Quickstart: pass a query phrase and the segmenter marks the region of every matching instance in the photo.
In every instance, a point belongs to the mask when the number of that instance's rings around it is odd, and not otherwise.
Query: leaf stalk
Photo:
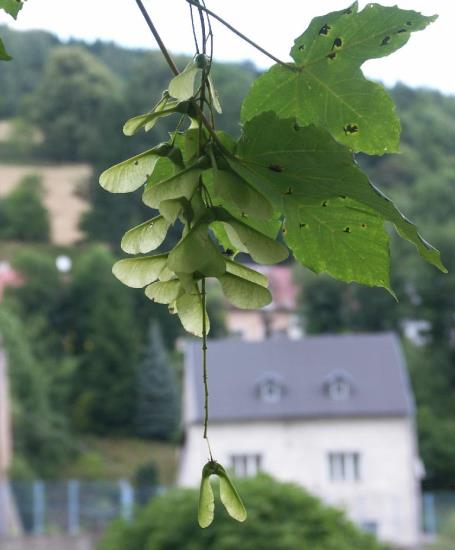
[[[250,44],[253,47],[274,61],[290,70],[294,70],[293,65],[290,64],[283,61],[256,43],[226,21],[218,15],[206,7],[202,5],[196,0],[185,0],[190,4],[205,12],[212,17],[218,21],[235,34],[243,40]]]

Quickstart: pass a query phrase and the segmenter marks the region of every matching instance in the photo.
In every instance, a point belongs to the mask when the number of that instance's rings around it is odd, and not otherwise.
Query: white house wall
[[[209,434],[215,458],[229,468],[231,455],[258,454],[262,456],[262,469],[279,480],[297,482],[329,503],[343,508],[356,523],[375,522],[378,527],[378,536],[382,539],[407,547],[415,547],[419,537],[419,495],[416,474],[416,457],[412,422],[409,418],[331,419],[288,421],[244,422],[210,425]],[[202,438],[202,426],[193,424],[186,429],[187,438],[182,455],[179,483],[184,486],[196,486],[200,481],[201,468],[207,459],[207,444]],[[360,481],[329,481],[328,452],[356,452],[360,454]]]

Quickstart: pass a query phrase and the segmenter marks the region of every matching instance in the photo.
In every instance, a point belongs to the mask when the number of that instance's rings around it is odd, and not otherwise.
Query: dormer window
[[[336,401],[341,401],[349,399],[353,392],[353,382],[351,378],[348,374],[341,372],[337,372],[330,375],[326,380],[324,386],[326,392],[330,398]]]
[[[260,380],[257,387],[258,395],[260,400],[266,403],[275,403],[280,402],[284,394],[285,390],[284,385],[280,377],[276,375],[271,374],[266,376]]]

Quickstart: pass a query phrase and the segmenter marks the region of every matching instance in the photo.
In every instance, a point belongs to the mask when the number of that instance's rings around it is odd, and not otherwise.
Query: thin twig
[[[273,60],[277,63],[293,71],[292,65],[281,60],[260,46],[227,22],[215,13],[209,9],[202,5],[196,0],[186,0],[189,4],[193,5],[199,9],[204,11],[225,26],[235,34],[255,48],[268,57]]]
[[[153,35],[161,51],[173,73],[177,76],[180,72],[164,44],[159,34],[152,21],[143,4],[142,0],[136,0],[136,4],[137,4]]]
[[[202,334],[203,340],[202,344],[203,360],[203,379],[205,396],[204,403],[204,432],[203,437],[207,442],[210,458],[210,460],[213,460],[212,454],[208,437],[208,415],[209,417],[208,402],[209,397],[208,386],[207,361],[207,337],[206,314],[206,296],[205,277],[202,281],[201,297],[202,317]]]
[[[200,53],[198,41],[196,33],[195,24],[193,13],[193,6],[191,5],[189,5],[190,12],[191,24],[194,42],[195,44],[196,53],[198,54]]]

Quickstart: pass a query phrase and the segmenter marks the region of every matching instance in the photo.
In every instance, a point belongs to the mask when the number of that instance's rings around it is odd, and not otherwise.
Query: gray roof
[[[392,333],[312,336],[297,340],[274,339],[256,343],[231,339],[209,342],[208,357],[210,404],[210,418],[213,422],[297,418],[409,416],[413,414],[413,399],[398,338]],[[201,422],[203,415],[203,391],[200,342],[188,341],[185,348],[186,362],[186,397],[187,403],[186,422]],[[259,386],[267,379],[273,380],[283,386],[283,394],[277,402],[268,402],[260,398]],[[339,376],[349,383],[351,393],[347,399],[333,399],[327,390],[329,384]]]

